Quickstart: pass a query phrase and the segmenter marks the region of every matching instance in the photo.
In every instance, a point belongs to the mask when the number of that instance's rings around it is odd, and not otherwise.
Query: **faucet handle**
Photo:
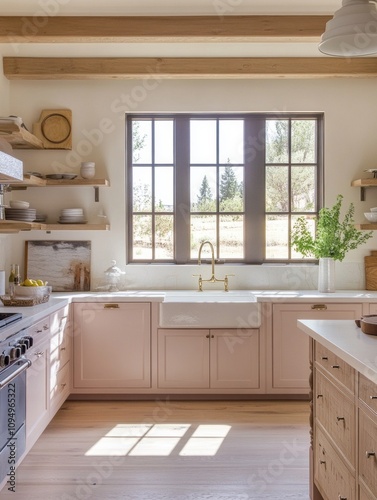
[[[229,291],[229,282],[228,277],[231,276],[236,276],[233,274],[226,274],[224,280],[224,289],[226,292]]]

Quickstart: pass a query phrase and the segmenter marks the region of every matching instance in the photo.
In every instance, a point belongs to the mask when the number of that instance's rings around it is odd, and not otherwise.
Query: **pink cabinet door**
[[[285,389],[302,389],[304,393],[309,390],[309,337],[297,328],[297,320],[302,319],[357,319],[362,315],[362,304],[343,304],[327,303],[300,304],[293,303],[289,304],[273,304],[272,354],[272,388]]]
[[[179,388],[183,389],[188,388],[209,388],[209,347],[210,341],[209,334],[209,330],[195,329],[181,329],[177,330],[163,329],[158,330],[158,388]]]
[[[217,330],[210,330],[211,337],[210,340],[210,382],[212,388],[235,389],[256,389],[260,387],[259,368],[259,329],[250,329],[244,330],[231,329]]]
[[[74,388],[147,388],[151,386],[150,360],[151,345],[150,340],[150,303],[133,303],[124,303],[113,304],[99,303],[74,303]]]

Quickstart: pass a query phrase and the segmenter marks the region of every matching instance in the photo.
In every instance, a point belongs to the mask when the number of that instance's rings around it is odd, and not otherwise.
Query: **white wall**
[[[377,204],[377,190],[367,190],[367,202],[360,202],[359,190],[350,186],[351,180],[361,177],[364,169],[376,167],[377,144],[375,138],[377,123],[375,92],[376,82],[372,79],[287,80],[159,80],[152,77],[144,81],[57,81],[11,82],[9,112],[22,116],[28,128],[37,120],[42,109],[71,108],[73,113],[73,151],[17,151],[17,156],[24,161],[25,171],[53,172],[57,162],[68,165],[66,170],[78,173],[80,161],[95,160],[98,177],[108,176],[112,187],[100,189],[100,203],[108,216],[111,227],[110,232],[68,232],[58,231],[51,234],[33,232],[10,236],[13,260],[23,263],[25,239],[88,239],[92,241],[92,267],[93,287],[102,280],[104,270],[110,266],[111,259],[116,259],[120,267],[125,267],[125,161],[124,130],[125,112],[214,111],[312,111],[325,113],[325,201],[327,205],[333,204],[338,193],[344,194],[346,204],[354,201],[356,208],[356,221],[363,221],[363,212]],[[233,287],[269,288],[316,288],[316,268],[308,266],[290,267],[236,266],[230,270],[237,275],[232,281]],[[77,205],[85,208],[92,219],[97,211],[92,188],[49,189],[31,189],[11,195],[30,200],[37,209],[48,213],[51,221],[56,221],[61,208]],[[127,266],[125,286],[131,288],[194,288],[192,275],[197,266]],[[337,288],[363,288],[363,257],[377,244],[375,235],[366,245],[348,254],[344,264],[338,265]],[[221,267],[218,274],[229,272],[229,268]]]
[[[9,92],[10,90],[10,82],[0,72],[0,116],[8,116],[10,113],[10,96]],[[7,270],[7,256],[10,252],[8,251],[10,246],[8,237],[4,235],[0,235],[0,269]]]

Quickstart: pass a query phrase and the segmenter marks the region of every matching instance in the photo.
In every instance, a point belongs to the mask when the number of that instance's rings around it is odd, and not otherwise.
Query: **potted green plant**
[[[310,229],[307,218],[303,216],[298,218],[293,228],[292,235],[292,245],[295,251],[299,252],[305,257],[313,257],[319,260],[319,277],[318,288],[320,292],[331,292],[335,291],[334,275],[335,269],[334,264],[336,260],[342,261],[348,251],[355,249],[360,245],[365,243],[373,235],[372,231],[367,232],[359,231],[354,224],[354,205],[351,203],[342,221],[340,215],[343,196],[338,194],[337,200],[332,208],[322,207],[316,220],[316,228],[314,234]]]

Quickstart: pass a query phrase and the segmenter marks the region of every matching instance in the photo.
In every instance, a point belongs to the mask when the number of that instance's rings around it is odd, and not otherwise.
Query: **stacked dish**
[[[28,208],[11,208],[5,207],[5,216],[6,220],[14,220],[19,221],[32,222],[35,220],[36,216],[36,209]]]
[[[365,218],[370,222],[372,223],[376,223],[377,221],[377,213],[376,211],[372,211],[370,212],[364,213]]]
[[[29,208],[30,205],[29,202],[18,200],[11,200],[9,203],[11,208],[22,209]]]
[[[39,222],[42,223],[46,221],[47,220],[47,216],[46,214],[38,213],[37,211],[36,215],[35,222]]]
[[[62,209],[61,212],[58,222],[62,224],[84,224],[88,222],[85,219],[84,213],[82,208],[70,208],[66,209]]]

